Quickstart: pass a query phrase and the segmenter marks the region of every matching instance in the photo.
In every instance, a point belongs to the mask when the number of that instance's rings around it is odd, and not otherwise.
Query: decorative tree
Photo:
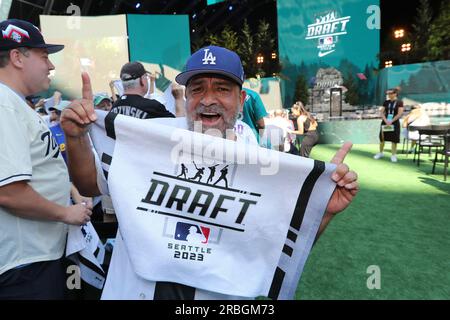
[[[440,14],[434,21],[431,25],[430,31],[430,35],[426,45],[428,49],[428,54],[426,58],[428,60],[446,60],[450,59],[450,35],[449,31],[450,21],[450,1],[443,1],[441,7]]]
[[[304,75],[303,74],[299,74],[297,78],[296,83],[294,95],[294,101],[300,101],[306,106],[309,102],[308,84],[306,79]]]
[[[344,82],[343,84],[347,89],[347,90],[345,98],[345,102],[348,103],[353,106],[359,105],[358,86],[355,80],[355,78],[353,74],[349,72],[347,72],[343,78]]]
[[[192,49],[196,51],[202,47],[208,45],[215,45],[225,47],[238,53],[241,58],[246,76],[246,78],[269,75],[277,73],[282,69],[278,59],[272,59],[272,55],[275,51],[275,38],[270,31],[270,24],[263,20],[258,24],[258,29],[256,33],[252,32],[246,20],[244,21],[243,28],[238,32],[234,31],[229,25],[226,25],[220,34],[216,34],[205,32],[206,36],[198,38],[192,45]],[[257,55],[261,55],[265,58],[263,63],[257,63]]]
[[[241,32],[239,36],[239,44],[237,52],[241,58],[242,62],[247,78],[255,76],[257,72],[257,66],[254,55],[255,57],[254,42],[252,32],[248,24],[247,20],[245,20]]]
[[[258,73],[259,76],[263,77],[267,74],[269,70],[270,62],[271,55],[274,50],[275,41],[273,36],[270,31],[270,24],[263,19],[260,22],[258,26],[258,30],[255,36],[255,60],[257,55],[262,55],[264,58],[264,62],[259,64]]]
[[[230,25],[226,25],[224,29],[222,30],[220,38],[220,45],[229,49],[229,50],[236,51],[238,50],[238,45],[239,41],[237,33],[231,29]]]
[[[425,57],[427,54],[427,43],[430,35],[430,31],[432,18],[432,12],[428,0],[420,0],[420,3],[417,9],[417,13],[414,24],[412,26],[412,36],[411,34],[412,41],[412,47],[413,55],[417,61],[426,61]]]

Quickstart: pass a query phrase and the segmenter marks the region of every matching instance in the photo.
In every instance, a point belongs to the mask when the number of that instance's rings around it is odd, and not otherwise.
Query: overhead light
[[[395,30],[394,33],[395,38],[400,38],[404,37],[404,33],[405,33],[404,29],[397,29],[399,30]]]
[[[228,8],[229,11],[232,11],[233,10],[233,6],[231,4]]]
[[[139,1],[135,6],[136,9],[139,9],[141,5],[141,4]]]
[[[401,47],[401,51],[403,52],[407,52],[411,50],[411,44],[409,43],[404,43],[406,44],[402,44]]]

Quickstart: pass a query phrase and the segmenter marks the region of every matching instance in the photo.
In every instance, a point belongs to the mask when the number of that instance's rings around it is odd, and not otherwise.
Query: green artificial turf
[[[419,168],[412,160],[412,155],[399,154],[399,163],[390,163],[390,152],[385,152],[385,158],[375,161],[372,156],[378,151],[378,145],[355,145],[345,161],[359,175],[360,191],[348,209],[335,217],[314,247],[304,269],[296,294],[296,299],[306,300],[311,299],[450,299],[450,176],[447,182],[443,181],[443,164],[438,164],[436,174],[431,175],[432,158],[425,154]],[[313,150],[310,158],[329,161],[339,146],[335,145],[318,145]],[[367,273],[367,267],[375,265],[380,268],[381,289],[368,289],[367,282],[372,273]],[[389,142],[386,150],[390,150]]]

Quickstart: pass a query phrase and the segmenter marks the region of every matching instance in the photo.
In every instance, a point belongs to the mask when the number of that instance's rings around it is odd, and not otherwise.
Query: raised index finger
[[[350,151],[352,147],[352,143],[350,142],[345,142],[343,145],[337,152],[334,156],[331,161],[331,163],[336,164],[342,164],[346,156]]]
[[[93,100],[93,96],[91,83],[90,78],[87,72],[82,72],[82,98],[87,100],[92,101]]]

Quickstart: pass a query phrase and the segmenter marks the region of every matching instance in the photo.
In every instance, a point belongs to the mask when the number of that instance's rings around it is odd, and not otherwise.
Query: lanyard
[[[394,112],[396,104],[397,101],[392,102],[394,103],[390,102],[389,105],[388,113],[390,114],[394,114]]]

